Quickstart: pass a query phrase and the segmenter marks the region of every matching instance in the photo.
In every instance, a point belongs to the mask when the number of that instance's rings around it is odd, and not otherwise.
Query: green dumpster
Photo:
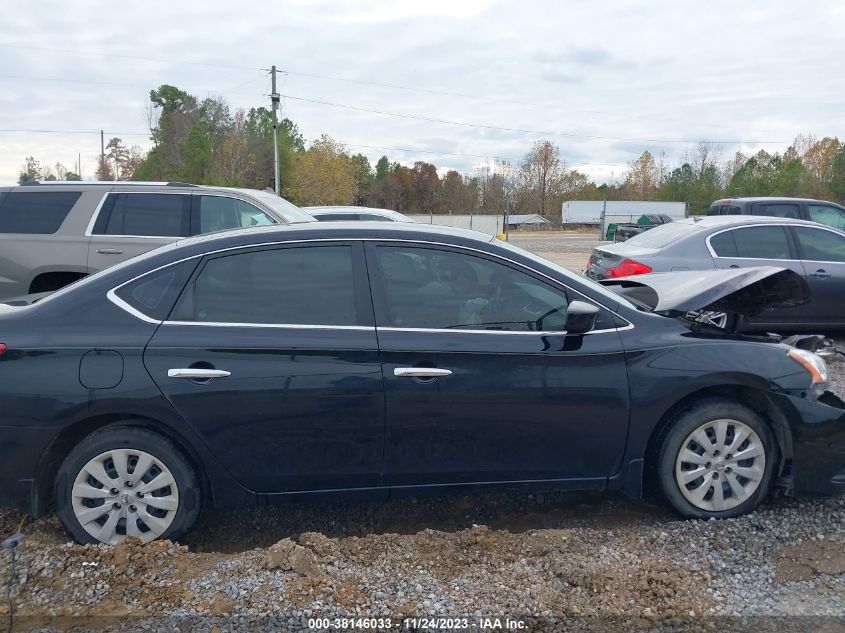
[[[614,241],[616,232],[619,225],[612,223],[607,226],[606,240],[610,241]]]

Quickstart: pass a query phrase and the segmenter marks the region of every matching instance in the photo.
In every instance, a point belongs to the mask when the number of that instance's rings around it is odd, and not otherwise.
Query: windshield
[[[687,235],[699,228],[693,220],[687,221],[679,221],[661,225],[639,234],[627,240],[624,244],[644,248],[660,249],[667,246],[678,239]]]
[[[589,286],[591,290],[614,304],[620,304],[635,310],[641,310],[638,306],[631,302],[626,298],[583,276],[580,276],[565,268],[547,259],[543,258],[523,249],[506,242],[500,242],[499,244],[506,249],[517,253],[531,260],[551,268],[566,278],[574,279],[583,284]]]
[[[240,191],[260,201],[271,209],[287,223],[314,222],[314,218],[306,212],[283,198],[271,193],[258,190],[246,189],[237,189]]]

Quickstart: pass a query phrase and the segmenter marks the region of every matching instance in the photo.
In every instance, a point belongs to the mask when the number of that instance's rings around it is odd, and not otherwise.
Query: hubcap
[[[747,500],[758,488],[762,480],[766,465],[766,457],[763,443],[752,428],[740,421],[728,419],[718,419],[701,425],[685,439],[677,456],[675,470],[676,483],[686,499],[699,509],[716,512],[732,509]]]
[[[132,449],[115,449],[102,453],[88,462],[77,475],[71,490],[73,512],[80,524],[91,536],[104,543],[115,544],[130,536],[149,542],[161,536],[171,524],[179,507],[179,491],[172,473],[163,462],[148,453]]]

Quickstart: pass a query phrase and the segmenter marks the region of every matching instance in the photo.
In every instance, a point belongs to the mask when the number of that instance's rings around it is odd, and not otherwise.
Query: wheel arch
[[[779,455],[779,463],[776,468],[774,485],[777,485],[782,478],[789,475],[794,451],[792,433],[786,416],[775,404],[765,391],[745,385],[726,384],[709,386],[691,392],[667,409],[653,429],[646,445],[643,483],[646,493],[654,489],[654,466],[657,460],[660,444],[675,418],[694,404],[706,399],[716,398],[740,402],[758,413],[769,426],[777,442]]]
[[[43,514],[54,506],[53,496],[56,478],[59,468],[70,450],[91,433],[107,428],[121,426],[131,426],[145,429],[156,433],[171,441],[185,457],[194,471],[201,487],[201,496],[204,505],[211,506],[214,502],[213,495],[214,491],[204,461],[188,438],[171,426],[153,418],[131,414],[121,414],[113,413],[89,417],[78,421],[66,427],[54,438],[43,452],[39,460],[36,472],[38,493],[38,502],[35,511],[36,516]]]

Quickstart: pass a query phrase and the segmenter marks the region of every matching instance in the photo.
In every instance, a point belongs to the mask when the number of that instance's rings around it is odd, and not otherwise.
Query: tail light
[[[4,343],[0,343],[0,355],[2,355],[7,349],[7,345]]]
[[[623,277],[650,273],[654,271],[650,266],[643,264],[634,260],[626,259],[618,265],[608,269],[605,274],[607,278]]]

